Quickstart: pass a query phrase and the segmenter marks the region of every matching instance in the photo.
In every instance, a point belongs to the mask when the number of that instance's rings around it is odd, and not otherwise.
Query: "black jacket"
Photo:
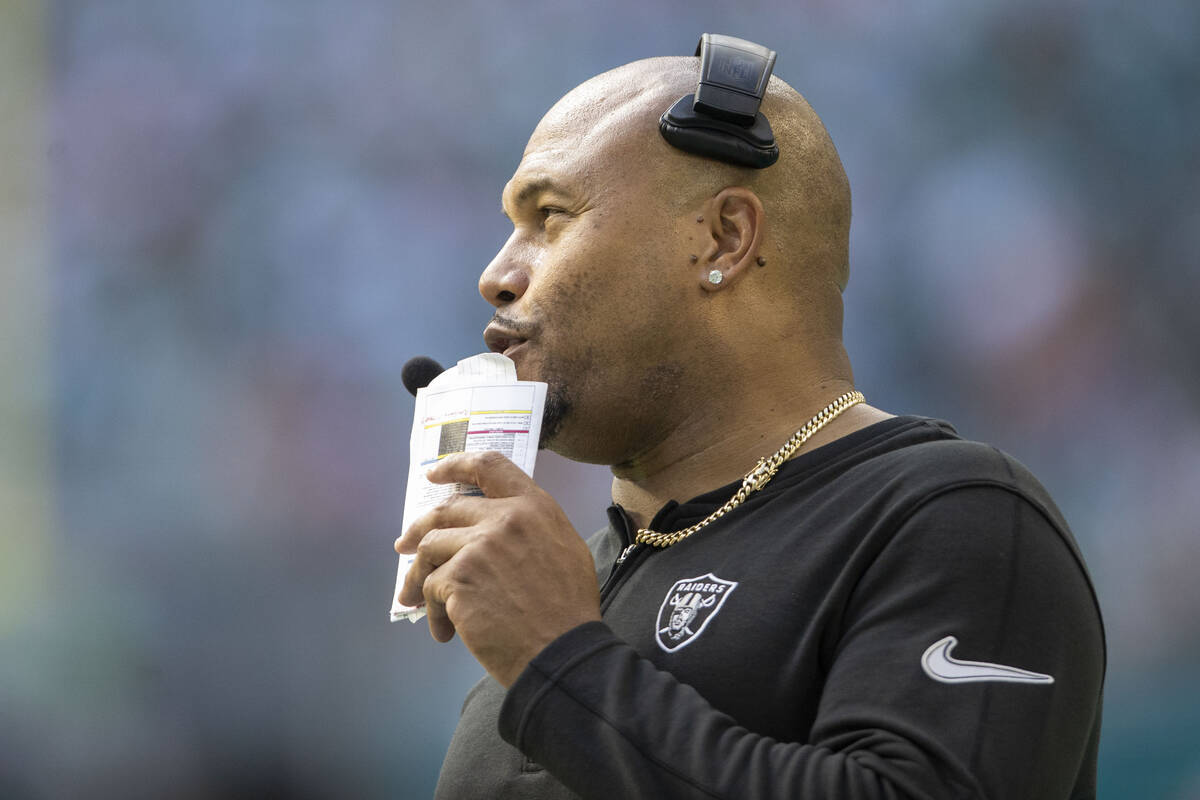
[[[588,623],[564,634],[535,658],[508,692],[486,676],[469,694],[439,780],[438,798],[948,798],[1093,798],[1105,653],[1100,616],[1084,565],[1068,528],[1042,487],[1021,465],[993,448],[961,440],[947,424],[909,416],[879,423],[793,459],[741,508],[664,551],[638,545],[620,565],[614,563],[632,539],[629,522],[621,508],[610,508],[610,526],[590,539],[602,588],[603,623]],[[668,532],[697,522],[731,496],[734,484],[661,510],[650,527]]]

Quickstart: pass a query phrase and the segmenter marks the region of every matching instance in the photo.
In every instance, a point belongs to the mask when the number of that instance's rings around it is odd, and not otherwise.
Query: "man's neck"
[[[776,452],[790,436],[836,397],[853,388],[848,382],[829,382],[804,397],[785,404],[758,404],[762,412],[713,415],[710,408],[703,418],[685,419],[659,444],[626,463],[613,466],[612,501],[623,507],[637,527],[645,527],[660,508],[672,499],[683,501],[741,478],[754,467],[758,460]],[[861,404],[849,409],[811,437],[800,452],[807,452],[892,415]]]

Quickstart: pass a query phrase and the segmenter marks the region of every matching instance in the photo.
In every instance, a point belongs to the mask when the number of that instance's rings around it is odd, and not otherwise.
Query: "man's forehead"
[[[552,106],[539,123],[531,138],[572,136],[606,124],[613,116],[631,112],[658,81],[653,71],[639,61],[592,78],[571,90]]]
[[[598,87],[585,92],[581,87],[560,100],[539,122],[526,144],[523,160],[553,159],[557,160],[601,152],[625,141],[641,138],[651,131],[651,126],[638,117],[646,115],[636,102],[636,95],[629,91],[597,91]]]
[[[539,193],[547,191],[580,189],[591,177],[611,171],[620,164],[615,152],[623,143],[593,126],[563,124],[565,125],[540,126],[530,139],[518,168],[504,188],[503,200],[506,205],[515,207]]]
[[[574,89],[554,105],[541,120],[528,140],[521,162],[505,190],[505,201],[515,201],[528,195],[534,189],[544,189],[556,184],[583,180],[640,162],[650,153],[666,147],[657,132],[657,120],[676,90],[676,86],[667,85],[657,71],[633,64],[596,77]]]

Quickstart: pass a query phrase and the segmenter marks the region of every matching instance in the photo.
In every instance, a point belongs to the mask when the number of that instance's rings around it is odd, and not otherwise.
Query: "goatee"
[[[548,381],[546,398],[541,430],[539,440],[539,449],[547,449],[559,431],[565,418],[571,409],[571,402],[564,386],[556,381]]]

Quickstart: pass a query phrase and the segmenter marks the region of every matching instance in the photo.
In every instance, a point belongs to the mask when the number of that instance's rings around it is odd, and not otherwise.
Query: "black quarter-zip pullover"
[[[602,590],[602,621],[578,626],[546,647],[507,692],[488,676],[469,692],[435,795],[443,800],[585,798],[1003,798],[1072,800],[1094,797],[1104,659],[1103,630],[1087,572],[1068,527],[1041,485],[1017,462],[993,448],[960,439],[948,424],[914,416],[883,421],[788,461],[770,483],[729,514],[670,548],[630,547],[632,530],[622,509],[610,508],[610,525],[589,540]],[[725,502],[739,483],[661,509],[650,526],[661,531],[686,528]]]

